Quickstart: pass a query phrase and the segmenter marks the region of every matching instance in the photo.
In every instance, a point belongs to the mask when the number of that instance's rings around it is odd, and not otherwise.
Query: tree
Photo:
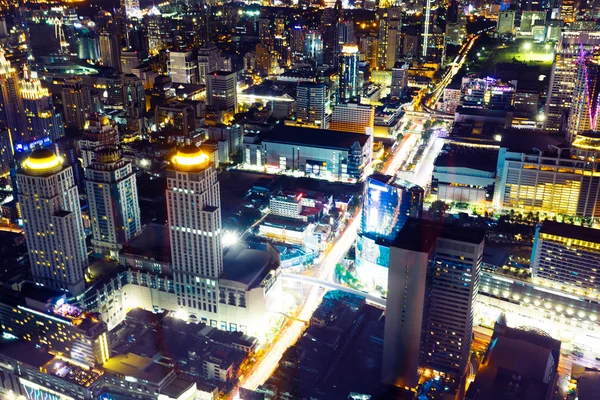
[[[429,210],[434,220],[443,220],[448,209],[448,205],[444,202],[440,200],[437,200],[433,202],[432,203],[430,207]]]

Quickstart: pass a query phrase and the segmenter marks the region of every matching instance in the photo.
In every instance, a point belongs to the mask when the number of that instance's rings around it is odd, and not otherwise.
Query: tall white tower
[[[218,313],[217,305],[219,301],[218,294],[219,290],[217,281],[223,270],[223,255],[221,241],[222,230],[221,225],[220,194],[216,171],[209,158],[196,147],[188,146],[179,151],[171,160],[171,165],[167,172],[167,188],[166,192],[168,219],[170,231],[171,255],[178,305],[189,314],[211,319],[211,326],[216,324]]]
[[[96,252],[118,259],[118,254],[123,244],[135,236],[141,229],[140,212],[135,174],[130,163],[122,158],[122,152],[120,147],[115,145],[107,145],[96,148],[94,152],[94,159],[85,171],[86,179],[86,190],[90,212],[93,238],[92,242]]]
[[[22,164],[17,174],[18,198],[23,216],[24,228],[32,271],[35,282],[51,288],[67,291],[74,295],[81,294],[85,290],[84,271],[88,263],[78,190],[74,182],[72,166],[63,165],[63,160],[49,150],[41,149],[33,152]]]

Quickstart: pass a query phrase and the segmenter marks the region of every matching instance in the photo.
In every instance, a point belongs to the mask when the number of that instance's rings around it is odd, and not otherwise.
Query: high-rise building
[[[91,98],[89,88],[85,86],[81,78],[72,78],[70,79],[66,79],[61,91],[65,122],[67,126],[72,128],[83,129],[85,125],[88,113],[92,112],[91,105]]]
[[[339,74],[340,78],[339,83],[339,99],[341,103],[355,102],[359,101],[362,93],[362,88],[359,84],[359,74],[358,61],[359,55],[358,46],[354,45],[344,45],[340,56],[339,65]]]
[[[592,130],[597,130],[597,119],[600,106],[600,67],[599,63],[600,59],[599,55],[581,49],[579,58],[577,60],[577,71],[575,77],[574,87],[571,106],[568,119],[566,140],[573,143],[577,135],[585,131]]]
[[[49,150],[35,150],[22,164],[17,173],[17,192],[23,218],[24,228],[33,277],[36,283],[55,289],[67,291],[74,295],[82,293],[85,287],[84,272],[88,262],[78,189],[74,182],[72,167],[64,165],[62,160]]]
[[[122,0],[122,4],[124,7],[127,18],[137,17],[141,15],[140,8],[139,0]]]
[[[373,286],[387,287],[387,280],[389,261],[389,245],[396,237],[409,217],[420,218],[422,214],[424,195],[423,189],[406,181],[390,176],[379,174],[373,174],[366,179],[363,191],[363,203],[359,233],[356,247],[357,273],[363,282],[367,282]]]
[[[27,130],[23,138],[24,141],[29,142],[45,138],[49,138],[52,142],[64,135],[64,131],[62,115],[55,111],[51,96],[47,88],[43,87],[40,80],[30,76],[26,69],[25,79],[21,81],[20,88],[20,93],[27,122]]]
[[[516,24],[517,16],[517,12],[513,10],[507,10],[505,11],[501,11],[498,15],[496,30],[500,35],[511,36],[515,35]]]
[[[400,98],[404,92],[408,85],[408,71],[409,67],[408,64],[402,63],[398,63],[392,68],[391,97]]]
[[[218,320],[219,288],[216,282],[223,271],[223,252],[221,240],[222,231],[219,184],[214,166],[199,148],[192,146],[188,146],[179,151],[172,159],[171,167],[167,171],[167,188],[166,192],[168,220],[170,235],[172,267],[176,290],[178,306],[192,314],[205,316]]]
[[[308,83],[298,83],[296,90],[296,117],[299,122],[304,123],[313,124],[324,129],[328,128],[326,111],[327,97],[327,89],[324,84]]]
[[[600,45],[600,32],[594,31],[563,31],[556,51],[551,73],[546,104],[545,117],[545,129],[549,131],[565,131],[567,123],[567,115],[571,107],[575,86],[575,79],[577,74],[578,66],[577,62],[582,50],[591,50],[596,46]]]
[[[4,49],[0,49],[0,119],[9,130],[11,134],[13,142],[22,142],[26,134],[26,123],[22,100],[20,94],[20,88],[19,73],[5,57]]]
[[[577,9],[575,0],[560,0],[560,18],[566,23],[571,23],[575,21],[575,18]]]
[[[148,43],[148,47],[150,55],[156,55],[162,50],[166,48],[166,42],[164,25],[162,17],[160,12],[157,7],[153,7],[148,14],[147,21]]]
[[[86,190],[92,227],[93,243],[96,253],[106,255],[114,259],[118,259],[119,251],[125,243],[139,233],[141,228],[140,215],[135,173],[130,162],[123,159],[120,147],[115,145],[96,147],[93,162],[85,169],[86,181]]]
[[[214,71],[218,70],[218,67],[220,55],[218,48],[212,43],[210,43],[205,47],[198,49],[198,57],[199,79],[199,84],[206,84],[206,76]]]
[[[146,109],[146,102],[144,85],[141,79],[135,75],[131,74],[123,75],[123,94],[125,111],[127,116],[137,119],[141,118],[145,115]]]
[[[119,134],[117,126],[115,122],[111,120],[105,115],[91,114],[86,122],[85,128],[82,136],[78,143],[83,163],[83,168],[88,168],[92,163],[96,148],[106,145],[115,145],[119,144]]]
[[[99,39],[100,56],[102,61],[102,65],[113,68],[117,71],[121,73],[121,50],[117,33],[101,32]]]
[[[237,110],[237,76],[235,72],[219,71],[215,71],[208,75],[207,74],[206,91],[206,95],[207,105],[212,107],[217,110],[235,113]]]
[[[196,84],[199,82],[198,75],[198,60],[193,51],[190,50],[181,52],[175,51],[169,51],[168,72],[171,77],[173,83]]]
[[[339,21],[336,26],[336,38],[334,50],[334,67],[338,65],[344,45],[351,45],[355,44],[356,40],[354,32],[354,21]]]
[[[333,130],[366,134],[371,134],[374,126],[374,107],[370,105],[365,105],[353,103],[348,103],[346,104],[339,104],[334,107],[331,117],[330,128]]]
[[[322,33],[317,30],[311,30],[306,34],[306,38],[304,44],[304,56],[310,60],[313,60],[318,66],[322,65],[324,61],[323,54],[324,46]]]
[[[290,46],[292,61],[296,61],[301,58],[304,54],[305,42],[307,33],[305,27],[298,25],[294,25],[290,30]]]
[[[531,259],[532,277],[538,283],[549,285],[564,290],[579,290],[589,295],[597,295],[600,291],[600,272],[596,269],[600,263],[600,230],[546,220],[537,226],[535,236]]]
[[[402,12],[400,8],[395,7],[393,8],[383,8],[379,10],[379,30],[378,53],[378,66],[383,69],[391,69],[395,64],[398,58],[400,50]]]
[[[460,382],[466,373],[470,360],[474,313],[478,290],[485,235],[485,231],[445,225],[423,220],[409,219],[392,244],[390,250],[386,321],[385,321],[382,381],[399,387],[413,389],[418,385],[419,369],[428,369],[434,374],[441,373]]]
[[[9,174],[11,164],[13,160],[14,150],[12,143],[11,136],[9,131],[5,126],[0,126],[0,174],[5,175]]]

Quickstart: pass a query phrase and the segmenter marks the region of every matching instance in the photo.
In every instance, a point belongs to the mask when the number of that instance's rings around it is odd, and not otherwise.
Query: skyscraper
[[[115,145],[98,146],[94,151],[94,159],[85,170],[86,180],[86,190],[92,226],[92,243],[97,253],[107,255],[114,259],[118,259],[118,255],[122,245],[135,236],[141,229],[140,215],[135,174],[129,161],[123,160],[121,148]]]
[[[320,31],[315,30],[311,30],[306,34],[306,38],[304,44],[304,55],[309,59],[314,61],[318,66],[322,65],[324,61],[323,54],[324,46],[322,34]]]
[[[78,143],[80,150],[84,168],[88,168],[91,165],[94,158],[96,148],[106,145],[115,145],[119,144],[119,133],[115,122],[110,120],[107,116],[103,115],[94,114],[89,116],[89,118],[86,123],[82,138],[80,139]]]
[[[135,75],[131,74],[123,75],[123,94],[125,106],[125,111],[127,116],[132,118],[139,119],[145,115],[146,109],[146,104],[145,91],[142,80]]]
[[[64,113],[65,122],[68,127],[82,129],[85,125],[88,113],[91,113],[91,105],[90,90],[83,83],[82,78],[73,78],[69,79],[66,79],[61,91]]]
[[[600,103],[599,99],[600,91],[600,67],[598,54],[594,54],[581,49],[579,57],[577,60],[577,71],[575,77],[574,87],[571,106],[567,126],[567,133],[566,138],[568,142],[573,142],[577,136],[584,131],[598,129],[597,120]]]
[[[339,83],[339,98],[341,103],[356,102],[360,100],[362,89],[359,85],[358,74],[359,74],[358,65],[358,59],[359,55],[358,46],[354,45],[343,45],[339,66],[339,74],[340,78]]]
[[[101,32],[99,39],[100,55],[103,65],[107,67],[113,67],[116,71],[121,72],[121,48],[117,34],[113,33],[105,32]]]
[[[169,51],[168,69],[168,72],[171,77],[173,83],[196,84],[198,83],[198,60],[193,51]]]
[[[356,270],[362,281],[377,286],[387,287],[387,280],[389,260],[389,247],[409,218],[420,218],[422,214],[424,195],[423,189],[406,181],[391,176],[379,174],[374,174],[366,179],[363,191],[363,203],[360,228],[357,243],[357,252],[356,256],[357,266]]]
[[[172,266],[178,305],[190,314],[201,315],[216,322],[218,314],[219,292],[217,280],[223,270],[223,254],[221,240],[221,217],[219,185],[215,168],[206,155],[197,147],[189,146],[179,151],[173,158],[171,165],[167,171],[167,209],[170,234]]]
[[[29,72],[26,68],[25,73],[25,79],[21,81],[20,91],[27,123],[27,131],[22,140],[29,142],[40,139],[49,138],[53,141],[64,135],[64,130],[62,116],[60,113],[56,113],[54,107],[51,96],[47,88],[43,87],[40,80],[29,76]]]
[[[567,123],[567,115],[571,107],[575,86],[575,79],[577,74],[578,66],[577,62],[582,49],[586,51],[600,45],[600,32],[582,31],[563,31],[561,37],[555,56],[550,78],[545,113],[545,129],[551,131],[565,131]]]
[[[401,32],[401,9],[398,8],[379,9],[379,30],[378,53],[378,66],[383,69],[391,69],[395,64],[399,54],[400,48]]]
[[[343,47],[348,44],[349,45],[355,44],[356,40],[354,32],[354,21],[339,21],[336,26],[336,38],[334,52],[334,67],[337,66]]]
[[[19,83],[19,73],[5,57],[4,49],[0,49],[0,119],[9,130],[12,136],[13,143],[18,142],[22,142],[25,136],[26,124],[22,100],[21,100]]]
[[[220,55],[218,48],[212,43],[210,43],[205,47],[198,49],[198,57],[199,79],[199,84],[206,84],[206,76],[214,71],[218,70],[218,67]]]
[[[313,124],[323,129],[327,128],[326,112],[327,94],[327,89],[324,84],[308,83],[301,82],[296,86],[296,117],[299,122],[304,123]]]
[[[446,226],[423,220],[409,219],[390,247],[389,274],[385,328],[382,376],[383,382],[405,388],[415,388],[418,382],[418,368],[424,368],[461,380],[465,375],[470,358],[474,312],[477,296],[485,233],[481,230]]]
[[[237,112],[237,76],[235,72],[219,71],[215,71],[206,77],[206,95],[207,105],[212,107],[216,110],[230,112],[234,113]]]
[[[82,293],[85,287],[84,270],[88,265],[86,246],[78,190],[74,182],[72,167],[64,165],[62,160],[49,150],[35,150],[22,164],[17,173],[17,182],[18,200],[22,211],[26,240],[33,277],[36,283],[55,289],[67,291],[74,295]]]

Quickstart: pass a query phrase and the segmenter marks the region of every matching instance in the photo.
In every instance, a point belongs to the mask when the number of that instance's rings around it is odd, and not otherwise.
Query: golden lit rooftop
[[[210,158],[197,147],[193,146],[186,146],[178,151],[177,154],[172,157],[171,161],[174,166],[178,169],[185,171],[207,166]]]
[[[359,49],[357,45],[343,45],[342,49],[342,53],[344,53],[355,54],[359,52]]]
[[[34,151],[29,157],[28,156],[22,164],[23,168],[28,172],[35,174],[41,174],[50,172],[54,172],[60,169],[63,163],[63,159],[59,157],[51,151],[44,149]]]

